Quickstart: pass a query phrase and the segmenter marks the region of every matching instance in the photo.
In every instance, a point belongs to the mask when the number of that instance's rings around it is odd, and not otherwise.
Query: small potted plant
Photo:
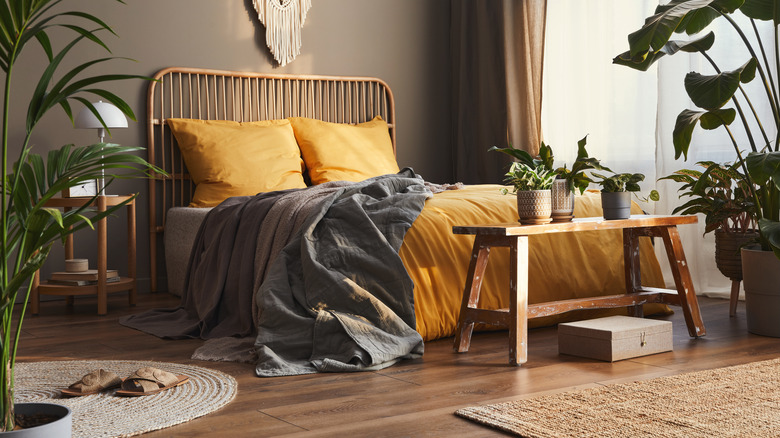
[[[543,165],[530,166],[523,162],[513,162],[505,176],[505,182],[513,187],[513,193],[516,193],[519,219],[523,225],[532,225],[545,224],[551,222],[551,187],[555,177],[555,173],[549,170]],[[504,194],[508,193],[508,189],[504,189]]]
[[[592,181],[592,180],[585,171],[594,169],[611,172],[609,168],[602,166],[599,160],[593,157],[590,157],[585,147],[587,140],[587,135],[578,141],[578,155],[570,170],[565,165],[555,170],[557,177],[553,185],[552,195],[553,199],[552,204],[552,216],[554,222],[563,222],[573,220],[574,202],[574,195],[577,190],[582,195]]]
[[[593,172],[594,177],[596,177],[595,182],[601,186],[601,196],[603,213],[603,217],[608,220],[627,219],[630,217],[631,198],[630,192],[636,192],[640,191],[639,182],[643,181],[645,177],[642,173],[615,173],[609,176]],[[648,199],[655,201],[659,199],[658,191],[652,190]]]
[[[488,150],[505,153],[530,166],[543,166],[546,170],[555,172],[556,177],[551,188],[552,205],[551,210],[552,222],[559,222],[571,221],[574,216],[574,194],[578,189],[581,195],[592,181],[585,171],[593,169],[607,171],[611,170],[601,165],[598,159],[590,157],[585,147],[587,140],[587,135],[578,141],[578,155],[570,170],[565,165],[554,169],[554,155],[551,147],[542,141],[538,158],[534,158],[525,151],[513,148],[498,148],[494,146]]]

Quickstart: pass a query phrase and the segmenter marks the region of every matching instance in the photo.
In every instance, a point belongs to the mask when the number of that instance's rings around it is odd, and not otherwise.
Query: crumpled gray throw
[[[414,177],[410,169],[401,174],[378,177],[340,189],[321,210],[320,214],[310,217],[300,233],[284,248],[271,267],[256,296],[259,312],[256,345],[257,362],[256,371],[259,376],[295,375],[323,371],[354,371],[385,368],[401,359],[419,357],[423,352],[423,340],[415,329],[413,285],[398,254],[405,234],[423,208],[425,201],[431,194],[421,179]]]

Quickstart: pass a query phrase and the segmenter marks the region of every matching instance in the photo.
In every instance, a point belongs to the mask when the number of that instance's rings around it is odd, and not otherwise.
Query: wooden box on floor
[[[625,359],[658,353],[672,350],[672,322],[623,316],[612,316],[603,318],[567,323],[558,324],[558,339],[559,353],[612,362]]]

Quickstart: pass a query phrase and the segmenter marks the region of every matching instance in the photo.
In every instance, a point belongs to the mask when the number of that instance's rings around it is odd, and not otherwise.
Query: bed
[[[303,118],[347,126],[360,126],[379,120],[385,123],[389,144],[386,148],[394,160],[396,147],[395,108],[393,94],[387,84],[377,78],[264,74],[184,68],[168,68],[159,72],[148,89],[148,161],[169,173],[150,179],[150,252],[152,291],[159,289],[158,257],[165,256],[168,288],[174,294],[186,293],[184,280],[196,235],[210,208],[189,208],[196,189],[170,127],[175,119],[194,119],[202,121],[224,120],[244,123],[291,118]],[[414,328],[425,341],[454,335],[473,236],[452,235],[452,225],[516,221],[515,197],[502,195],[498,185],[444,187],[428,199],[406,234],[398,253],[413,284]],[[622,238],[619,232],[596,231],[561,235],[531,237],[529,303],[620,293],[624,291]],[[495,250],[484,279],[480,308],[507,308],[507,289],[508,251]],[[664,281],[649,238],[641,238],[641,261],[644,285],[663,287]],[[587,192],[575,200],[575,217],[601,216],[598,193]],[[589,310],[576,313],[531,321],[533,326],[548,325],[564,319],[575,319],[615,312]],[[303,171],[307,185],[313,185],[311,167]],[[650,305],[646,312],[666,311],[665,307]],[[635,204],[633,213],[641,212]]]

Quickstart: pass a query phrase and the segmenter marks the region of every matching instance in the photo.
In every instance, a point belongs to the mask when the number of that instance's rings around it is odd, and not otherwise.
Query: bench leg
[[[454,345],[455,352],[467,352],[469,347],[474,324],[473,320],[470,316],[470,309],[475,309],[479,299],[481,287],[488,260],[490,249],[490,244],[484,240],[479,234],[475,239],[470,262],[465,284]]]
[[[527,325],[528,307],[528,236],[517,236],[510,239],[510,296],[509,359],[510,365],[521,365],[527,361],[528,333]]]
[[[658,227],[658,232],[661,236],[663,240],[671,268],[683,313],[690,336],[695,337],[704,336],[706,332],[701,316],[699,307],[690,273],[676,225],[667,227]]]
[[[624,261],[625,271],[626,294],[630,294],[638,292],[641,288],[640,256],[639,239],[640,235],[635,229],[625,228],[623,232]],[[639,305],[628,307],[628,314],[634,317],[644,317],[643,305]]]

